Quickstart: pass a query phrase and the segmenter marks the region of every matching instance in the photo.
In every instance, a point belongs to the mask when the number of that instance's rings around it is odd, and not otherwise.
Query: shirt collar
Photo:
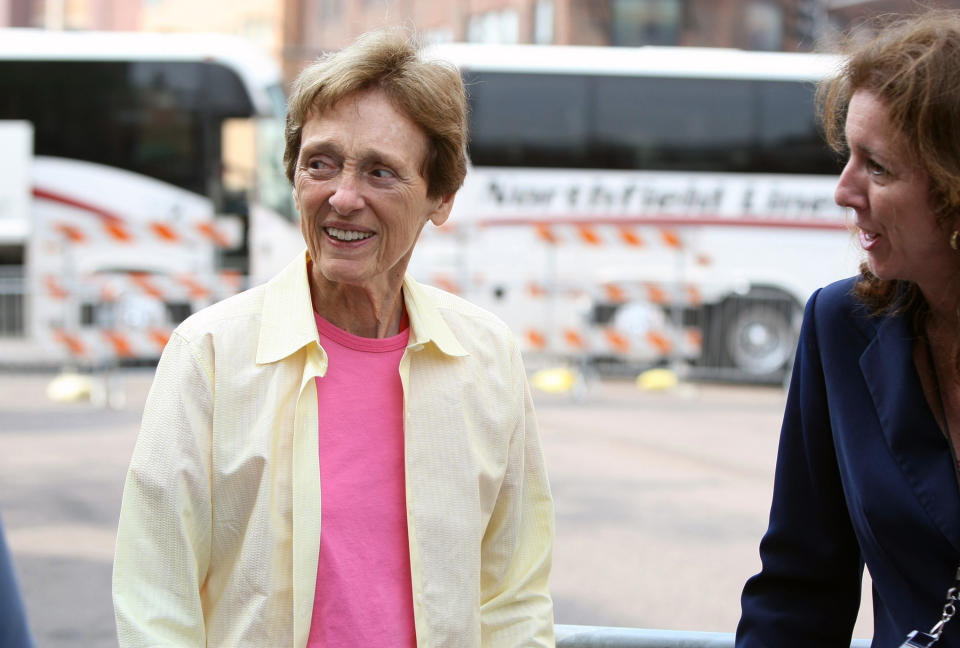
[[[312,342],[320,344],[314,316],[307,274],[307,253],[305,248],[296,258],[266,284],[261,319],[256,360],[258,364],[272,363],[287,357]]]
[[[431,341],[443,354],[453,356],[465,356],[469,355],[442,316],[434,295],[429,292],[409,275],[405,275],[403,286],[404,300],[410,323],[411,332],[408,347],[422,346]]]
[[[266,284],[261,319],[256,360],[259,365],[278,361],[291,355],[312,342],[320,345],[314,316],[307,273],[307,252],[305,248],[291,263]],[[464,356],[469,355],[442,316],[435,297],[407,274],[403,283],[404,301],[410,323],[410,335],[408,347],[421,346],[431,342],[444,354],[452,356]]]

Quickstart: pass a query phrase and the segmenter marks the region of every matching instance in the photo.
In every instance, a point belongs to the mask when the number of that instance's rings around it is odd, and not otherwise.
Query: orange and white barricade
[[[33,293],[46,297],[50,302],[63,304],[62,316],[53,308],[41,335],[42,341],[73,361],[92,364],[101,364],[117,361],[158,358],[167,342],[177,319],[238,292],[244,288],[243,277],[235,273],[222,273],[206,276],[181,273],[170,275],[133,272],[96,274],[67,277],[50,274],[40,277]]]
[[[158,221],[135,223],[118,219],[101,219],[95,222],[84,222],[80,224],[69,218],[61,218],[51,223],[52,232],[74,245],[80,246],[105,243],[121,245],[156,244],[174,246],[210,244],[223,248],[234,247],[237,243],[237,232],[211,221],[175,225]]]
[[[440,230],[426,230],[417,251],[425,261],[419,279],[475,302],[499,315],[514,331],[526,352],[577,358],[604,357],[640,362],[699,359],[704,343],[701,328],[688,324],[692,312],[719,299],[731,286],[721,286],[713,276],[713,257],[700,249],[701,230],[678,223],[622,219],[598,214],[595,222],[565,218],[511,218],[505,216],[459,224],[453,219]]]
[[[170,329],[149,327],[144,329],[124,328],[98,328],[86,327],[74,330],[70,330],[65,327],[53,327],[48,330],[46,343],[59,349],[75,362],[94,365],[111,364],[117,361],[154,358],[159,358],[172,332]]]
[[[651,328],[644,330],[626,331],[607,325],[577,327],[568,326],[546,327],[528,326],[517,332],[521,337],[522,348],[529,352],[554,354],[566,357],[612,357],[635,361],[654,361],[666,358],[676,358],[691,359],[699,356],[703,340],[698,329],[675,329],[671,327]]]

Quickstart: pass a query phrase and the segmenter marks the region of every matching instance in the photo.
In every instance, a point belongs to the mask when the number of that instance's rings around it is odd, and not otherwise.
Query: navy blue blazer
[[[4,538],[2,522],[0,520],[0,648],[31,648],[32,643],[22,602],[18,591],[12,563]]]
[[[925,398],[913,360],[914,333],[905,317],[872,317],[851,295],[853,279],[846,279],[816,292],[807,303],[782,427],[769,525],[760,545],[762,570],[745,584],[736,642],[737,648],[848,648],[859,605],[862,569],[865,562],[873,581],[874,648],[899,647],[910,630],[928,631],[940,615],[960,560],[960,497],[950,448]],[[945,629],[937,648],[960,647],[960,614]]]

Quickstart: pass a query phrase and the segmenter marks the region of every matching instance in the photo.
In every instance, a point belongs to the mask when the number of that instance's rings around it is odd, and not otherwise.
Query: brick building
[[[0,0],[0,27],[44,27],[50,29],[95,30],[134,30],[139,29],[141,2],[126,0]]]
[[[285,72],[289,78],[307,61],[323,51],[340,48],[365,31],[388,26],[412,26],[429,42],[457,41],[612,46],[665,45],[737,47],[748,49],[804,49],[801,40],[790,27],[793,16],[792,7],[802,0],[286,0]]]
[[[415,25],[427,40],[587,45],[677,45],[741,47],[753,49],[783,49],[797,46],[786,29],[795,0],[448,0],[304,0],[296,3],[301,14],[302,42],[306,49],[321,50],[340,47],[364,31],[386,25]]]
[[[829,48],[835,35],[878,13],[915,11],[922,5],[916,0],[286,0],[288,19],[286,69],[292,70],[322,51],[341,47],[365,31],[386,26],[413,25],[426,40],[618,46],[667,45],[798,51]],[[960,0],[923,0],[923,6],[947,6],[960,8]]]
[[[150,31],[217,31],[245,36],[280,60],[288,80],[320,52],[341,47],[366,30],[399,25],[415,28],[427,42],[449,41],[622,46],[665,45],[743,48],[757,50],[798,50],[829,49],[837,32],[853,28],[864,19],[880,13],[916,11],[921,6],[960,7],[960,0],[211,0],[198,3],[193,0],[0,0],[0,26],[34,26],[58,29],[138,29]]]
[[[960,0],[820,0],[824,5],[832,27],[843,30],[854,29],[865,20],[882,14],[915,12],[925,7],[960,8]]]

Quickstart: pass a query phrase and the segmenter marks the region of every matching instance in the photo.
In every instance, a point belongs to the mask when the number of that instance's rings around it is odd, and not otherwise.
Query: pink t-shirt
[[[416,647],[405,503],[403,397],[398,367],[410,332],[406,328],[398,335],[383,339],[360,338],[337,328],[317,315],[318,332],[329,361],[326,377],[316,379],[319,421],[319,460],[321,480],[321,538],[313,613],[308,648]]]

